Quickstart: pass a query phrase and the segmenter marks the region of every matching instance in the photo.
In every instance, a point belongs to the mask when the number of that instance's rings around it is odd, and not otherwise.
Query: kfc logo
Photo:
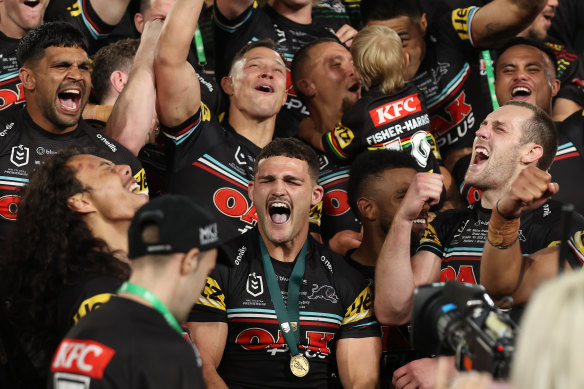
[[[115,350],[95,341],[71,339],[65,339],[60,345],[56,353],[51,366],[51,372],[63,372],[87,376],[98,379],[102,379],[104,371],[115,354]]]
[[[394,101],[372,110],[369,113],[375,126],[378,127],[414,113],[421,111],[421,104],[417,94],[414,94],[406,97],[400,100]]]

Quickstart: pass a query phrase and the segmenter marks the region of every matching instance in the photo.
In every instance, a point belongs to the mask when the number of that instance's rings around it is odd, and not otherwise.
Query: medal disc
[[[307,359],[301,354],[296,355],[291,357],[290,364],[290,369],[293,374],[298,377],[304,377],[309,371],[309,363]]]

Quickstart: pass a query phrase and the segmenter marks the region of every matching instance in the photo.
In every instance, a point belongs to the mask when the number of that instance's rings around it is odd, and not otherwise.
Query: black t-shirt
[[[102,388],[147,389],[173,388],[194,389],[205,387],[200,369],[201,363],[196,350],[183,336],[172,329],[159,312],[146,306],[125,298],[113,297],[108,303],[85,317],[69,331],[57,350],[53,359],[48,388],[53,389],[81,388],[92,389]]]
[[[227,322],[228,334],[222,361],[218,371],[230,388],[323,388],[328,386],[335,371],[335,344],[338,339],[372,337],[381,335],[373,313],[371,290],[366,281],[352,270],[342,258],[310,238],[310,244],[306,259],[305,271],[299,297],[300,319],[300,353],[305,355],[310,364],[310,372],[303,378],[294,377],[289,369],[290,353],[285,340],[281,333],[266,282],[258,240],[259,230],[255,229],[248,234],[225,244],[221,260],[208,278],[204,291],[189,316],[190,322]],[[287,299],[288,282],[294,263],[285,263],[271,259],[285,303]]]
[[[431,130],[442,156],[446,156],[453,150],[471,146],[476,132],[482,121],[492,109],[484,63],[479,52],[473,45],[470,29],[473,17],[478,9],[476,6],[463,9],[456,9],[444,14],[432,24],[426,39],[426,55],[416,75],[412,81],[424,94],[430,115]]]
[[[319,234],[326,243],[337,233],[344,230],[350,230],[358,232],[361,230],[361,224],[357,217],[349,205],[347,192],[350,166],[346,164],[338,164],[332,161],[320,150],[314,149],[319,157],[319,173],[318,184],[322,186],[324,190],[322,201],[311,208],[310,217],[310,231]]]
[[[474,284],[480,284],[480,262],[487,234],[491,211],[481,207],[479,202],[465,208],[449,210],[439,214],[429,225],[424,234],[417,251],[429,251],[441,258],[441,282],[454,280]],[[544,248],[558,245],[561,240],[561,203],[550,199],[544,205],[521,216],[521,223],[517,242],[520,246],[523,254],[532,254]],[[584,259],[584,246],[582,242],[582,231],[584,227],[584,217],[576,213],[571,224],[568,261],[572,267],[580,267]]]
[[[100,41],[107,37],[114,30],[115,26],[105,23],[97,14],[92,5],[90,0],[51,0],[48,5],[45,14],[45,22],[58,21],[63,21],[68,22],[79,28],[89,42],[89,55],[93,55],[100,47]]]
[[[332,130],[323,135],[322,141],[327,157],[337,163],[348,163],[359,154],[367,150],[388,149],[409,152],[418,164],[421,171],[432,172],[440,172],[440,166],[438,162],[441,158],[440,153],[433,137],[430,133],[430,122],[423,96],[413,84],[407,84],[404,88],[391,95],[384,94],[378,88],[374,88],[363,96],[352,108],[345,112],[340,123]]]
[[[286,65],[288,70],[287,87],[291,87],[290,67],[295,53],[308,43],[322,37],[336,38],[334,32],[344,24],[342,20],[313,18],[311,24],[306,25],[297,23],[279,14],[267,4],[262,7],[256,8],[251,6],[237,18],[233,20],[227,20],[215,6],[215,20],[216,24],[215,39],[217,47],[216,75],[218,79],[228,74],[233,57],[242,47],[252,41],[270,38],[277,43],[286,60]],[[309,115],[308,110],[296,95],[293,89],[289,89],[287,101],[278,115],[275,132],[275,137],[282,136],[292,136],[297,127],[300,120]]]
[[[166,138],[165,149],[168,159],[168,180],[167,191],[194,197],[209,208],[215,215],[219,229],[226,240],[233,238],[251,229],[258,222],[255,208],[249,199],[247,189],[248,182],[253,179],[253,167],[255,159],[261,149],[245,137],[238,134],[232,129],[227,130],[219,124],[206,106],[202,104],[198,112],[182,124],[174,128],[161,128]]]
[[[62,287],[59,294],[58,315],[58,321],[61,339],[72,326],[76,324],[79,320],[90,312],[100,307],[107,302],[114,296],[119,288],[122,284],[122,280],[109,275],[91,273],[81,276],[73,282]]]
[[[559,183],[560,190],[553,198],[559,200],[565,203],[572,203],[578,213],[584,214],[584,184],[581,180],[577,178],[579,172],[584,169],[584,111],[578,111],[567,118],[564,122],[556,123],[558,130],[558,149],[555,156],[554,161],[549,171],[553,181]]]
[[[49,133],[33,122],[26,109],[22,109],[15,112],[3,112],[0,116],[0,240],[4,238],[17,218],[18,204],[20,200],[19,192],[28,182],[28,175],[37,165],[42,163],[52,155],[68,147],[73,146],[80,148],[90,154],[94,154],[107,159],[116,164],[126,164],[130,166],[134,177],[140,186],[139,192],[146,194],[148,190],[143,169],[140,163],[134,155],[119,143],[103,134],[82,120],[76,129],[64,134],[57,134]]]
[[[556,78],[560,80],[561,84],[560,89],[556,97],[564,98],[573,101],[579,105],[584,107],[584,63],[577,53],[558,41],[552,38],[547,38],[545,44],[554,51],[556,58]]]
[[[17,62],[16,51],[18,45],[19,39],[9,38],[0,31],[0,111],[21,109],[23,107],[25,100],[24,90],[18,73],[19,67]]]

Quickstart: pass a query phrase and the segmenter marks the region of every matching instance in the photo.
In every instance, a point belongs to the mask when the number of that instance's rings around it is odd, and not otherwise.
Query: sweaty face
[[[134,178],[129,165],[115,165],[111,161],[91,155],[79,155],[72,158],[67,164],[74,169],[76,177],[88,190],[87,197],[97,212],[104,219],[108,221],[130,221],[137,210],[149,200],[147,195],[137,193],[139,186]]]
[[[367,25],[380,25],[388,27],[394,30],[401,37],[404,54],[409,58],[409,63],[404,69],[404,78],[409,81],[414,78],[425,56],[426,48],[426,44],[424,38],[426,33],[427,25],[425,14],[423,14],[418,21],[407,16],[400,16],[395,18],[384,20],[370,20]]]
[[[3,32],[8,36],[15,38],[21,38],[25,33],[42,24],[46,8],[48,4],[48,0],[35,0],[31,1],[17,0],[3,0],[0,4],[0,11],[2,15],[0,23]]]
[[[83,49],[76,46],[74,47],[49,47],[45,49],[44,56],[29,67],[25,65],[30,71],[35,84],[26,93],[29,112],[35,121],[45,129],[52,132],[61,132],[69,130],[77,125],[89,96],[91,84],[90,71],[90,63],[86,53]]]
[[[243,58],[234,64],[230,73],[230,86],[226,91],[230,96],[230,103],[239,111],[249,116],[260,120],[272,117],[278,113],[285,102],[287,94],[286,85],[286,67],[278,53],[266,47],[257,47],[246,52]]]
[[[317,91],[317,98],[323,102],[325,106],[341,110],[341,112],[345,112],[359,100],[361,91],[361,82],[354,66],[351,54],[345,47],[335,42],[325,42],[310,49],[310,62],[307,67],[311,70],[308,76],[303,78],[308,80],[313,84]]]
[[[465,176],[465,180],[468,184],[483,190],[504,188],[507,184],[511,183],[520,170],[520,157],[526,145],[521,145],[520,140],[523,132],[521,123],[532,117],[532,112],[526,108],[514,106],[503,106],[487,116],[476,133],[470,165]]]
[[[254,181],[250,183],[249,193],[257,211],[259,227],[266,239],[276,244],[285,244],[300,236],[304,238],[308,231],[308,219],[311,206],[315,205],[322,199],[322,187],[318,186],[310,177],[307,162],[293,158],[278,156],[261,160]]]
[[[498,101],[501,105],[510,100],[522,100],[538,106],[549,112],[551,108],[551,101],[557,92],[559,82],[555,78],[555,66],[546,54],[533,46],[525,45],[517,45],[509,48],[501,55],[496,64],[496,75],[495,88]]]
[[[371,195],[375,201],[379,210],[379,225],[384,235],[388,233],[396,212],[408,189],[416,174],[416,170],[411,168],[397,168],[385,170],[382,174],[382,177],[376,181],[371,191]],[[428,209],[424,209],[414,223],[412,227],[412,239],[417,242],[427,226]]]
[[[519,34],[519,36],[527,37],[538,40],[543,40],[547,37],[547,32],[551,25],[551,20],[555,15],[555,11],[558,6],[558,0],[548,0],[547,4],[543,10],[535,19],[532,24]]]

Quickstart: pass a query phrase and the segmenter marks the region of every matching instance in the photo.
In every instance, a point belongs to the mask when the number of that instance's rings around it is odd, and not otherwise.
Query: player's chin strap
[[[274,306],[280,328],[289,347],[291,355],[290,368],[293,374],[298,377],[303,377],[309,372],[309,364],[306,358],[299,353],[298,345],[300,344],[299,327],[299,294],[303,279],[305,268],[305,259],[309,244],[308,237],[306,240],[297,258],[288,284],[287,307],[284,303],[281,292],[271,260],[263,239],[259,234],[259,242],[264,270],[269,293]]]
[[[175,330],[182,335],[183,331],[178,322],[174,316],[159,298],[151,292],[139,285],[128,282],[124,282],[117,292],[118,294],[123,292],[135,295],[142,298],[152,305],[152,307],[160,313],[171,327]]]

